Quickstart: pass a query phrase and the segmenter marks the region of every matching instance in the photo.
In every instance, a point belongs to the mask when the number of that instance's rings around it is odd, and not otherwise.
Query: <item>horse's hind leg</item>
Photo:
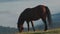
[[[31,20],[32,27],[35,32],[35,30],[34,25],[32,21]]]
[[[45,25],[45,27],[44,31],[45,31],[49,28],[47,28],[47,24],[46,19],[42,19]]]
[[[27,21],[28,30],[29,32],[29,21]]]

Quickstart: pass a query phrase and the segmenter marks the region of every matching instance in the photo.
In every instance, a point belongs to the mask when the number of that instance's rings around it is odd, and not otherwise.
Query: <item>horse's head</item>
[[[22,32],[23,30],[23,25],[22,24],[18,24],[18,28],[19,32]]]
[[[20,25],[20,32],[23,32],[23,25]]]

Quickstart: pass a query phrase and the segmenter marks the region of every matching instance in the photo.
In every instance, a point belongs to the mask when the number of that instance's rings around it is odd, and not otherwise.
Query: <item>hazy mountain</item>
[[[60,13],[56,14],[55,13],[52,17],[53,23],[53,27],[55,28],[60,27]]]
[[[0,26],[0,34],[15,34],[17,31],[17,29],[15,28],[6,27]]]
[[[60,13],[52,15],[52,18],[54,22],[60,22]]]

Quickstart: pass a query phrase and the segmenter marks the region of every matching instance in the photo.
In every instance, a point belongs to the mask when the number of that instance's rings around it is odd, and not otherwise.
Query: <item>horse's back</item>
[[[28,19],[31,20],[36,20],[40,19],[43,15],[43,11],[42,7],[46,7],[43,5],[39,5],[33,8],[28,8],[23,11],[21,15],[22,18],[23,16],[23,19],[28,20]]]

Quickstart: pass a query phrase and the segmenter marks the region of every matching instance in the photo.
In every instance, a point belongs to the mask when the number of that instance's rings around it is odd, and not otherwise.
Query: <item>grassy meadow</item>
[[[14,34],[60,34],[60,28],[56,28],[58,29],[53,29],[45,31],[37,31],[33,32],[33,31],[28,32],[16,33]]]

